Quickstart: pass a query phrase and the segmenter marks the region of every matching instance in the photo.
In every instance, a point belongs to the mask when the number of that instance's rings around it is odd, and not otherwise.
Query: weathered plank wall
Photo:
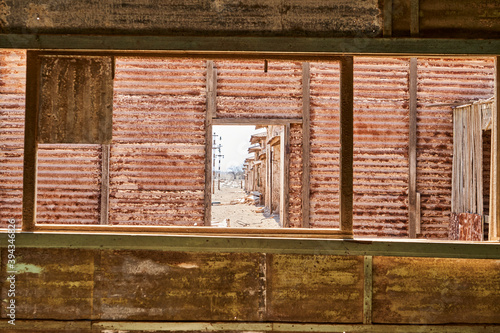
[[[363,322],[363,303],[367,295],[372,295],[372,323],[387,324],[500,324],[500,263],[496,260],[394,257],[373,256],[373,271],[366,272],[363,256],[345,255],[277,254],[231,252],[226,253],[142,250],[61,249],[54,248],[17,248],[16,287],[17,320],[54,320],[75,321],[79,320],[108,321],[202,321],[300,323],[359,324]],[[7,251],[2,248],[2,299],[7,299],[6,267]],[[366,274],[372,274],[373,288],[365,289]],[[1,318],[6,319],[5,307],[1,307]]]
[[[311,35],[340,36],[380,36],[382,21],[379,0],[356,1],[342,0],[333,2],[323,1],[319,4],[314,0],[290,1],[284,2],[276,0],[254,0],[242,2],[229,0],[215,1],[206,0],[183,2],[172,0],[166,1],[140,0],[124,1],[108,0],[102,1],[82,0],[70,3],[63,0],[43,0],[35,4],[28,0],[4,0],[1,2],[5,8],[0,15],[3,32],[16,33],[59,33],[82,34],[146,34],[177,35],[181,34],[198,35],[264,35],[305,36]]]

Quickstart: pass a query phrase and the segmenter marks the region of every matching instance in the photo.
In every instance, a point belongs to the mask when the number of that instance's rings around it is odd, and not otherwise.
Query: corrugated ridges
[[[37,214],[36,219],[38,224],[99,224],[99,215],[101,171],[101,158],[100,145],[72,145],[40,144],[38,152],[37,197]]]
[[[217,117],[222,118],[300,118],[302,110],[301,69],[301,63],[270,61],[268,65],[268,71],[264,73],[264,61],[216,61],[217,73]]]
[[[310,116],[311,132],[310,157],[310,227],[325,228],[338,227],[339,193],[339,69],[339,63],[311,63],[310,68],[311,77],[310,86],[311,97]]]
[[[492,96],[494,83],[492,58],[478,59],[457,59],[445,58],[441,59],[423,58],[418,60],[418,95],[417,130],[417,191],[421,193],[422,225],[422,237],[435,238],[448,238],[449,217],[451,212],[451,186],[453,142],[453,123],[451,106],[442,104],[459,103],[467,103],[475,100],[486,99]]]
[[[8,220],[14,218],[20,225],[22,217],[22,204],[23,162],[25,95],[26,67],[26,52],[22,50],[10,50],[6,51],[0,51],[0,227],[5,227]]]
[[[120,58],[116,58],[115,86],[113,124],[113,143],[111,147],[110,166],[110,220],[112,224],[187,225],[201,225],[203,220],[204,160],[206,94],[205,89],[205,62],[200,60],[171,60],[156,58]]]
[[[355,235],[370,236],[387,236],[406,237],[408,230],[408,151],[409,129],[408,82],[409,59],[379,58],[368,58],[360,57],[355,59],[354,66],[354,197],[353,215]]]

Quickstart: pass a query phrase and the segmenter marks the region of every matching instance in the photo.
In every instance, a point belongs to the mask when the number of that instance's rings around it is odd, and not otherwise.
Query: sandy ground
[[[263,206],[259,206],[249,203],[244,203],[244,199],[248,196],[240,186],[240,181],[229,181],[221,183],[221,190],[215,189],[215,194],[212,195],[212,225],[218,227],[236,227],[259,228],[280,228],[279,220],[279,216],[275,214],[271,215],[263,213],[259,213],[256,211],[263,210]]]

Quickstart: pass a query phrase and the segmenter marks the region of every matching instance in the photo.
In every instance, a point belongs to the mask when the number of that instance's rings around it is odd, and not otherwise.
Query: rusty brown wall
[[[151,0],[133,0],[125,1],[105,0],[101,1],[85,0],[74,1],[70,3],[64,0],[42,0],[35,3],[29,0],[2,0],[4,8],[0,14],[1,32],[20,33],[118,34],[190,35],[247,35],[308,36],[312,35],[323,36],[380,36],[382,23],[380,4],[378,0],[352,1],[348,0],[322,1],[319,5],[316,0],[289,1],[285,2],[274,0],[248,0],[244,2],[236,2],[229,0],[215,1],[206,0],[183,2],[172,0],[158,2]]]
[[[26,71],[26,51],[18,50],[0,51],[0,226],[5,227],[7,224],[7,220],[13,218],[20,222],[22,217],[22,184],[23,164],[24,130],[25,91]]]
[[[451,211],[451,190],[453,139],[453,123],[451,106],[455,103],[467,104],[474,100],[490,98],[493,94],[493,58],[479,59],[445,59],[419,58],[418,63],[417,150],[417,192],[421,192],[421,205],[422,237],[435,238],[447,238],[449,218]]]
[[[18,270],[16,281],[16,319],[139,321],[214,321],[239,322],[363,323],[364,263],[362,256],[244,253],[177,252],[150,250],[115,250],[20,248],[16,251]],[[388,324],[500,324],[498,314],[500,310],[500,263],[495,260],[390,257],[373,257],[373,322]],[[2,298],[7,299],[6,270],[1,272]],[[6,267],[7,251],[2,248],[2,267]],[[5,307],[1,307],[1,318],[6,319]]]
[[[290,129],[290,152],[289,185],[289,227],[302,227],[302,150],[302,132],[303,134],[302,126],[298,124],[291,124]]]
[[[187,225],[201,225],[203,220],[203,203],[204,183],[206,87],[205,89],[206,62],[202,60],[171,60],[155,58],[120,58],[116,60],[114,100],[113,133],[110,162],[110,220],[112,224]]]
[[[301,82],[302,78],[300,62],[287,62],[269,61],[267,72],[264,71],[264,61],[236,61],[216,61],[217,73],[217,110],[216,117],[221,118],[302,118],[302,89]]]
[[[272,190],[271,197],[272,195],[271,204],[271,212],[279,213],[280,203],[280,194],[282,186],[281,185],[281,152],[280,154],[281,146],[278,144],[271,147],[272,155],[272,163],[271,167],[272,177]]]

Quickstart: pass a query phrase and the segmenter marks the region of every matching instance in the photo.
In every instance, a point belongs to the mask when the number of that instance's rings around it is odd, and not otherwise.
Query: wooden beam
[[[303,121],[302,126],[302,191],[302,228],[310,228],[310,65],[307,61],[302,64],[302,117]]]
[[[421,325],[415,324],[411,325],[399,324],[388,325],[384,324],[367,325],[361,324],[313,324],[291,323],[278,323],[228,322],[224,323],[220,322],[151,322],[129,321],[96,321],[92,323],[92,328],[98,331],[102,330],[119,331],[151,331],[174,332],[225,332],[229,331],[234,332],[246,332],[250,331],[267,332],[312,332],[323,333],[346,332],[373,333],[384,333],[388,332],[401,333],[423,333],[427,332],[444,333],[460,332],[467,333],[491,333],[498,332],[499,325]]]
[[[408,153],[409,173],[409,179],[408,183],[409,188],[408,192],[409,204],[409,220],[408,233],[410,238],[415,238],[417,229],[417,220],[416,216],[417,204],[416,194],[417,166],[416,162],[417,160],[416,146],[417,140],[417,64],[418,66],[417,58],[411,58],[409,65],[409,149]]]
[[[101,189],[100,212],[100,225],[108,225],[109,223],[108,218],[109,220],[109,170],[110,148],[110,144],[101,145]]]
[[[500,159],[500,155],[499,151],[500,139],[499,118],[500,114],[500,58],[498,55],[495,59],[495,94],[494,105],[492,111],[492,129],[491,152],[491,163],[490,196],[490,210],[489,214],[490,218],[489,229],[489,239],[495,241],[500,241]]]
[[[211,120],[213,125],[279,125],[294,124],[298,124],[302,123],[302,119],[298,118],[290,118],[286,119],[286,118],[279,119],[275,118],[274,119],[252,118],[215,118]]]
[[[229,37],[217,36],[204,37],[182,36],[137,36],[103,35],[68,35],[0,34],[0,48],[28,49],[39,50],[119,50],[142,51],[173,51],[173,55],[188,57],[198,56],[196,52],[201,52],[204,59],[209,54],[214,57],[220,58],[224,57],[243,58],[308,60],[347,54],[354,55],[462,55],[466,56],[475,55],[485,55],[496,56],[500,47],[500,39],[440,39],[418,38],[340,38],[318,37],[253,37],[233,36]]]
[[[419,36],[419,10],[420,12],[419,5],[419,0],[410,0],[410,34],[413,38]]]
[[[372,310],[373,288],[373,256],[364,256],[364,292],[363,315],[363,324],[372,324]]]
[[[285,228],[289,227],[289,200],[290,196],[289,187],[289,178],[290,174],[289,170],[290,164],[290,124],[283,125],[283,130],[281,134],[281,147],[280,154],[281,152],[280,161],[281,165],[280,169],[281,177],[280,205],[280,215],[281,225]]]
[[[393,0],[384,0],[383,15],[383,37],[391,37],[392,35],[392,18],[393,4]]]
[[[25,127],[24,150],[23,177],[23,218],[22,231],[30,231],[34,230],[36,222],[37,186],[37,157],[38,143],[37,141],[39,92],[40,88],[40,60],[37,52],[32,52],[28,51],[27,56],[26,97]]]
[[[344,57],[340,63],[340,159],[340,189],[339,202],[340,230],[346,233],[352,233],[353,229],[353,57]]]
[[[217,76],[216,69],[213,61],[209,60],[207,63],[206,86],[206,106],[205,129],[205,176],[204,199],[204,226],[211,226],[211,211],[212,199],[211,195],[212,185],[212,154],[213,146],[212,141],[213,137],[212,132],[212,120],[216,114],[216,110]]]

